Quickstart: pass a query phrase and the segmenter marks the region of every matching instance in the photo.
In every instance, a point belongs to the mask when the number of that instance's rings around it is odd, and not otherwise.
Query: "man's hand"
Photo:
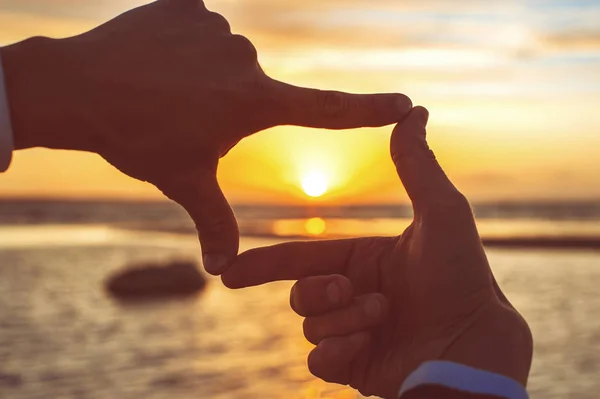
[[[41,146],[50,148],[84,150],[98,153],[124,173],[157,186],[165,195],[181,204],[190,214],[197,226],[207,270],[216,274],[224,270],[235,258],[238,248],[238,231],[234,216],[218,185],[216,174],[218,160],[243,138],[278,124],[337,129],[387,125],[396,122],[410,111],[412,104],[406,96],[393,94],[373,95],[356,95],[299,88],[269,79],[258,64],[256,48],[244,37],[232,34],[228,23],[221,15],[208,11],[201,0],[160,0],[128,12],[85,34],[62,40],[35,38],[1,49],[17,149]]]
[[[291,295],[292,306],[300,315],[307,316],[303,327],[306,337],[318,346],[310,353],[308,364],[311,372],[327,381],[351,385],[367,395],[395,398],[402,383],[410,373],[425,361],[447,360],[505,375],[526,384],[532,356],[532,339],[528,326],[499,289],[489,267],[468,202],[447,178],[426,143],[425,128],[429,113],[418,106],[395,128],[391,142],[391,153],[399,175],[413,203],[414,221],[401,236],[394,238],[365,238],[350,240],[290,243],[252,250],[243,254],[221,278],[228,287],[241,288],[278,280],[299,280]],[[366,298],[379,300],[379,307],[373,301],[367,306]],[[380,326],[382,314],[388,314]]]

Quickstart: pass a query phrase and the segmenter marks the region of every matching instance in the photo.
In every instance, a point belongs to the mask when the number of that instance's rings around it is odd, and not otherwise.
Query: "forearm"
[[[82,135],[75,134],[83,124],[79,123],[85,115],[78,116],[74,111],[73,95],[78,90],[75,78],[68,67],[74,64],[69,58],[65,45],[66,41],[39,37],[34,37],[21,42],[0,48],[5,78],[7,100],[10,113],[15,149],[23,149],[35,147],[43,147],[61,149],[86,149],[87,145]]]

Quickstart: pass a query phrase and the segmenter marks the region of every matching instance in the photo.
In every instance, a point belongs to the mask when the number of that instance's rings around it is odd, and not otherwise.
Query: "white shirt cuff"
[[[11,125],[7,94],[1,56],[0,54],[0,173],[5,172],[8,168],[11,162],[13,149],[14,149],[13,134]]]
[[[423,364],[412,373],[405,381],[400,390],[399,397],[408,391],[424,385],[436,385],[472,394],[487,395],[501,398],[512,399],[528,399],[529,397],[524,387],[516,381],[504,376],[490,372],[469,367],[461,364],[445,361],[430,361]]]

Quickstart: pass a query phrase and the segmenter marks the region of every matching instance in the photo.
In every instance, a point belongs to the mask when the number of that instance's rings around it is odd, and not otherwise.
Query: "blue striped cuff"
[[[13,147],[13,133],[11,127],[10,116],[7,96],[1,57],[0,58],[0,173],[6,171],[11,163]]]
[[[445,361],[430,361],[423,364],[412,373],[405,381],[400,390],[399,397],[408,391],[423,385],[433,385],[442,386],[468,393],[474,394],[495,396],[508,399],[530,399],[524,387],[516,381],[501,375],[490,372],[469,367],[461,364]]]

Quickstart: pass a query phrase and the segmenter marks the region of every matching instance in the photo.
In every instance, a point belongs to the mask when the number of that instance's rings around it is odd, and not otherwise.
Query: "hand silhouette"
[[[413,203],[414,220],[401,236],[394,238],[366,238],[332,241],[287,243],[245,252],[221,278],[228,287],[241,288],[278,280],[299,280],[292,291],[291,306],[305,318],[304,329],[306,337],[318,346],[309,355],[308,364],[311,372],[327,381],[350,385],[367,395],[395,398],[402,383],[408,375],[424,362],[432,360],[447,360],[505,375],[525,384],[531,363],[532,339],[528,326],[499,289],[491,272],[468,202],[447,178],[426,143],[425,128],[429,113],[418,106],[395,128],[391,141],[391,153],[399,175]]]
[[[335,129],[381,126],[398,122],[413,106],[406,96],[393,94],[357,95],[295,87],[269,78],[260,68],[255,47],[243,36],[232,34],[228,23],[221,15],[208,11],[201,0],[160,0],[128,12],[82,35],[60,40],[35,38],[1,49],[17,149],[37,146],[91,151],[99,154],[124,173],[155,185],[167,196],[183,206],[196,223],[207,269],[211,273],[220,273],[234,260],[238,250],[238,232],[236,220],[216,180],[217,161],[243,138],[262,130],[279,125],[291,125]]]

